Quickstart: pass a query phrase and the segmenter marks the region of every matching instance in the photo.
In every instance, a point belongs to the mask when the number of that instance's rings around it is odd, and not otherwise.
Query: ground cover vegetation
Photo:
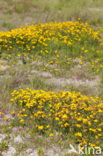
[[[35,132],[37,132],[51,136],[55,135],[56,130],[61,135],[71,135],[72,138],[79,143],[83,148],[83,145],[89,145],[93,147],[97,148],[98,145],[100,145],[100,141],[102,142],[103,123],[102,121],[103,105],[102,100],[98,97],[93,98],[93,97],[88,98],[88,97],[79,93],[65,91],[57,92],[59,93],[50,92],[46,92],[42,90],[32,90],[28,88],[25,90],[21,89],[18,91],[13,91],[12,94],[13,98],[10,100],[19,107],[19,111],[17,115],[16,113],[17,118],[19,118],[19,122],[26,125],[27,121],[32,122],[33,126]],[[14,113],[16,112],[11,112]]]
[[[96,67],[97,71],[97,72],[101,69],[103,68],[102,60],[103,56],[102,49],[103,45],[102,34],[103,29],[101,28],[100,30],[96,30],[92,28],[86,23],[84,24],[80,22],[65,22],[63,23],[55,23],[30,25],[26,27],[22,27],[18,29],[14,29],[10,31],[6,32],[0,32],[0,47],[1,51],[0,53],[2,58],[7,59],[9,63],[11,61],[9,60],[13,60],[12,64],[13,64],[17,63],[15,61],[15,56],[20,58],[25,64],[28,57],[35,58],[35,60],[38,60],[38,56],[46,60],[44,71],[46,67],[47,69],[47,63],[50,64],[57,64],[68,67],[74,64],[75,66],[78,62],[81,64],[88,62],[93,68]],[[5,49],[8,53],[4,53]],[[12,58],[10,57],[14,58],[14,61]],[[68,66],[64,65],[67,64]],[[48,62],[46,61],[49,60]]]
[[[70,70],[76,66],[80,65],[81,67],[85,66],[88,71],[101,76],[103,72],[103,53],[102,49],[103,45],[103,28],[93,28],[87,23],[82,23],[80,19],[76,22],[50,23],[30,25],[26,27],[22,27],[17,29],[13,29],[10,31],[4,32],[0,32],[0,43],[1,71],[4,66],[2,64],[2,60],[6,61],[6,65],[8,69],[13,68],[18,65],[19,60],[25,66],[35,61],[36,65],[39,63],[42,65],[39,67],[41,71],[45,71],[51,73],[55,73],[54,75],[58,77],[58,71],[60,76],[62,75],[59,70]],[[40,134],[45,135],[52,137],[57,131],[60,136],[64,136],[69,135],[70,138],[75,140],[75,143],[80,143],[82,147],[84,145],[92,146],[96,148],[102,143],[103,129],[102,117],[103,109],[103,100],[102,94],[98,97],[88,96],[84,95],[79,92],[61,91],[57,92],[51,91],[35,90],[29,88],[25,86],[24,89],[16,90],[13,91],[11,101],[14,108],[18,107],[18,109],[14,109],[12,113],[15,117],[15,121],[20,124],[18,125],[27,126],[32,127],[33,131]],[[3,120],[7,120],[5,116]]]
[[[95,26],[103,26],[103,1],[101,0],[73,0],[75,1],[69,0],[37,0],[39,1],[33,0],[26,1],[24,0],[1,0],[0,3],[0,9],[1,7],[0,14],[0,19],[1,23],[0,28],[3,30],[9,30],[13,28],[20,27],[20,25],[25,25],[32,24],[33,21],[37,23],[44,23],[52,21],[54,22],[56,21],[60,22],[67,21],[77,21],[78,18],[81,18],[82,22],[87,22],[92,25]]]
[[[37,1],[32,0],[28,1],[20,0],[12,1],[6,0],[4,1],[0,0],[0,6],[2,6],[0,19],[1,23],[0,40],[0,123],[0,133],[7,133],[7,141],[3,140],[0,144],[0,151],[8,150],[8,146],[10,138],[9,133],[12,133],[14,127],[18,127],[17,133],[21,133],[22,136],[26,136],[26,133],[30,134],[32,139],[19,147],[16,147],[19,153],[28,146],[30,145],[29,141],[35,142],[40,149],[38,149],[38,155],[43,155],[42,144],[47,148],[48,144],[58,145],[67,150],[69,142],[75,145],[79,144],[83,147],[87,145],[96,149],[99,147],[103,148],[103,124],[102,120],[103,116],[103,27],[103,20],[102,22],[103,11],[102,7],[103,3],[102,0],[83,0],[78,2],[78,0],[72,1],[63,0]],[[11,119],[8,119],[8,114],[12,116]],[[7,125],[2,125],[2,120]],[[16,15],[17,20],[14,19]]]

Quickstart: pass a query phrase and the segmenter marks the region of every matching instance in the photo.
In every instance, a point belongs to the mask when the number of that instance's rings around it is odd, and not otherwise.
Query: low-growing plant
[[[77,92],[61,91],[56,93],[52,92],[48,92],[41,90],[32,90],[28,88],[25,90],[21,89],[17,91],[15,90],[12,94],[13,98],[11,100],[18,108],[17,118],[19,119],[19,124],[22,125],[30,127],[30,125],[33,125],[34,129],[35,132],[44,135],[48,135],[51,137],[55,135],[55,132],[58,132],[59,135],[66,135],[71,134],[72,136],[75,140],[75,142],[80,143],[81,146],[88,144],[88,145],[96,148],[97,144],[98,146],[102,140],[103,122],[102,123],[103,104],[102,99],[98,97],[88,97]]]
[[[8,149],[8,147],[7,143],[3,140],[2,141],[0,144],[0,151],[3,151]]]

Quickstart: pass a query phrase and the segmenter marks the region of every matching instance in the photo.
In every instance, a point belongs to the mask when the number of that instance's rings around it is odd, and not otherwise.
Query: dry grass
[[[41,64],[34,63],[30,63],[32,64],[20,65],[20,64],[5,70],[0,70],[0,95],[0,109],[3,110],[7,110],[7,111],[11,109],[10,99],[11,97],[11,92],[16,89],[21,88],[26,89],[24,88],[39,89],[43,89],[46,91],[51,91],[49,90],[56,92],[60,90],[79,91],[83,94],[90,96],[98,96],[102,95],[102,90],[103,84],[101,80],[102,79],[102,75],[97,77],[91,70],[91,74],[88,70],[87,72],[86,66],[84,69],[84,67],[80,68],[79,66],[72,68],[71,72],[66,70],[59,70],[55,73],[45,72],[41,70]],[[85,74],[86,72],[86,76]]]
[[[36,1],[37,0],[31,0],[27,1],[23,0],[14,0],[16,1],[10,0],[0,0],[0,29],[5,30],[11,29],[15,27],[19,27],[21,25],[27,25],[32,23],[33,22],[39,23],[41,22],[43,23],[53,21],[63,21],[70,20],[74,21],[78,19],[80,17],[83,22],[87,22],[93,25],[98,26],[96,25],[103,26],[103,1],[101,0],[76,0],[72,1],[64,0],[43,0],[45,1],[40,0]]]

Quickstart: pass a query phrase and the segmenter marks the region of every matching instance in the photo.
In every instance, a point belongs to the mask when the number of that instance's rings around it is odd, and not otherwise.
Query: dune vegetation
[[[73,1],[61,0],[51,1],[44,0],[44,3],[40,0],[20,1],[19,0],[13,1],[1,0],[0,3],[2,7],[2,14],[1,18],[2,22],[0,34],[0,119],[4,124],[0,124],[0,133],[8,133],[8,140],[10,138],[9,133],[13,133],[13,128],[22,129],[22,130],[17,131],[16,134],[21,133],[22,137],[26,137],[27,132],[31,136],[31,140],[20,146],[21,147],[16,146],[18,156],[22,150],[32,145],[28,142],[32,140],[37,143],[38,155],[43,155],[43,151],[40,146],[47,148],[48,141],[44,139],[50,139],[49,144],[51,147],[51,144],[57,146],[67,149],[70,142],[74,145],[80,144],[82,149],[83,149],[85,145],[96,148],[100,147],[103,148],[103,124],[102,120],[103,116],[103,29],[102,12],[103,14],[102,6],[103,4],[101,0],[84,0],[78,2],[77,0]],[[0,149],[1,153],[8,149],[9,141],[4,140],[0,144]],[[17,21],[14,22],[14,16],[17,15]],[[26,23],[27,17],[31,20]],[[7,117],[9,113],[10,119]],[[38,138],[34,138],[36,134]],[[42,6],[40,11],[41,4]]]

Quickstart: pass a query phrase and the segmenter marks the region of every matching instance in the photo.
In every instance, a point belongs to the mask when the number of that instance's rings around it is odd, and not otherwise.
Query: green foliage
[[[0,151],[4,151],[8,149],[8,145],[7,144],[3,139],[2,142],[0,144]]]

